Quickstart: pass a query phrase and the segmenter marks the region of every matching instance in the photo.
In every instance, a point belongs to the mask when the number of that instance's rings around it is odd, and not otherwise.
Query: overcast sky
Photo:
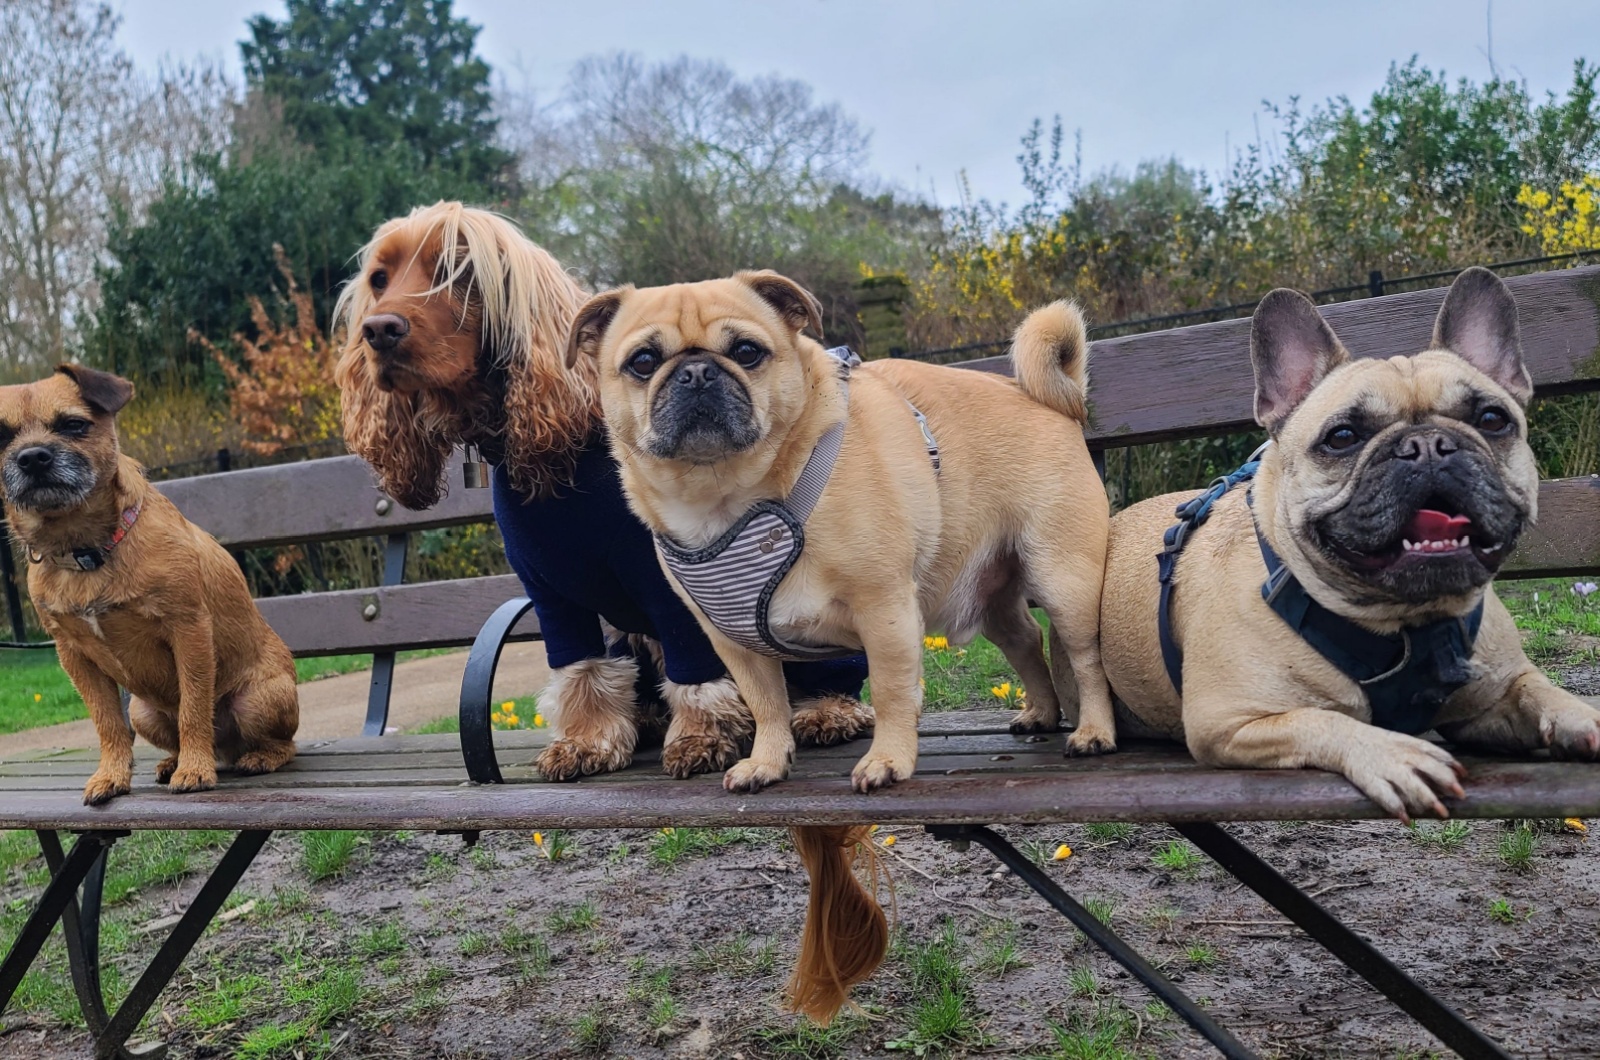
[[[776,74],[806,80],[823,100],[837,101],[871,132],[871,169],[893,182],[953,202],[958,172],[966,170],[977,195],[1018,202],[1017,140],[1033,117],[1061,113],[1068,130],[1082,129],[1086,170],[1172,155],[1216,173],[1235,148],[1272,129],[1261,108],[1262,99],[1320,101],[1343,93],[1364,102],[1393,62],[1416,54],[1432,68],[1483,80],[1489,73],[1487,0],[1341,0],[1325,3],[1255,0],[1073,3],[1013,0],[655,0],[538,0],[456,0],[456,11],[483,27],[478,46],[488,62],[549,98],[558,93],[573,62],[586,55],[623,49],[654,59],[685,55],[722,60],[742,75]],[[1500,73],[1525,79],[1536,94],[1564,90],[1583,47],[1600,48],[1600,3],[1492,0],[1492,53]],[[235,71],[246,18],[262,10],[281,17],[283,0],[113,0],[124,14],[123,42],[138,63],[151,67],[164,57],[220,57]]]

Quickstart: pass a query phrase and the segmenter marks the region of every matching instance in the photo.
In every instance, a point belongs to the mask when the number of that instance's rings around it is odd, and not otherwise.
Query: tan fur
[[[661,684],[662,695],[669,707],[671,719],[662,752],[663,769],[671,776],[681,779],[700,773],[725,768],[737,758],[740,742],[748,737],[753,726],[736,685],[731,678],[725,677],[696,685],[681,685],[663,677]]]
[[[1273,768],[1315,767],[1341,773],[1383,808],[1398,816],[1447,813],[1439,793],[1460,796],[1459,765],[1436,744],[1369,725],[1370,713],[1362,690],[1290,629],[1260,598],[1265,571],[1242,488],[1219,500],[1209,520],[1192,537],[1177,566],[1173,607],[1175,634],[1184,654],[1182,702],[1166,676],[1159,645],[1156,554],[1182,495],[1154,498],[1131,507],[1113,519],[1101,620],[1106,670],[1119,702],[1119,725],[1124,732],[1184,739],[1198,760],[1214,766]],[[1552,685],[1527,659],[1511,618],[1491,588],[1414,606],[1382,601],[1360,602],[1353,576],[1309,544],[1311,520],[1345,503],[1354,480],[1349,465],[1335,466],[1310,456],[1331,416],[1363,399],[1381,422],[1404,424],[1442,420],[1466,383],[1501,396],[1519,427],[1516,440],[1492,451],[1506,489],[1533,513],[1539,478],[1526,438],[1526,421],[1517,398],[1452,352],[1435,349],[1410,357],[1337,363],[1284,422],[1254,482],[1254,512],[1262,533],[1314,600],[1380,633],[1469,612],[1484,598],[1485,610],[1473,657],[1479,676],[1449,699],[1439,717],[1438,730],[1459,743],[1506,752],[1548,747],[1559,756],[1594,758],[1600,751],[1600,713]]]
[[[453,445],[464,443],[501,445],[511,482],[523,495],[543,495],[570,474],[575,449],[599,423],[599,405],[592,367],[568,372],[562,362],[567,327],[586,294],[551,255],[524,237],[511,222],[490,212],[442,201],[383,224],[360,254],[360,271],[340,295],[334,316],[347,330],[345,349],[335,373],[343,394],[345,435],[351,449],[377,469],[384,489],[409,508],[428,508],[444,494],[443,470]],[[412,327],[401,358],[384,361],[363,339],[359,325],[371,314],[397,313]],[[388,282],[378,291],[372,281],[380,271]]]
[[[239,566],[209,534],[185,520],[176,507],[146,481],[138,464],[119,452],[113,412],[89,406],[71,375],[59,374],[32,385],[0,387],[0,462],[32,445],[64,445],[89,458],[96,484],[81,504],[68,509],[34,510],[5,501],[8,523],[31,557],[27,586],[44,628],[55,639],[60,662],[86,703],[101,744],[100,766],[85,787],[85,803],[100,804],[131,789],[134,732],[171,755],[158,766],[157,778],[177,793],[215,788],[219,761],[246,773],[272,772],[294,757],[299,700],[292,655],[255,608]],[[100,546],[111,539],[123,511],[138,505],[138,519],[98,571],[67,569],[72,548]],[[94,422],[86,438],[70,440],[53,433],[51,425],[61,416],[77,416]],[[122,715],[118,686],[130,690],[132,731]]]
[[[576,317],[568,356],[598,358],[604,410],[630,502],[646,524],[689,548],[709,544],[756,501],[786,497],[821,435],[842,419],[847,427],[833,477],[806,525],[806,548],[777,590],[769,616],[780,637],[792,642],[862,647],[871,662],[875,724],[872,746],[853,771],[852,784],[862,793],[911,777],[916,764],[923,634],[941,628],[957,642],[983,632],[997,642],[1027,683],[1035,706],[1017,722],[1027,728],[1055,727],[1061,715],[1038,628],[1025,606],[1030,596],[1040,601],[1067,648],[1082,715],[1068,746],[1078,754],[1113,750],[1115,741],[1109,692],[1098,658],[1098,613],[1107,526],[1106,500],[1072,411],[1082,412],[1082,355],[1069,328],[1027,327],[1015,350],[1021,380],[1050,381],[1040,394],[998,377],[906,362],[875,362],[853,373],[847,402],[832,358],[804,332],[818,321],[814,297],[783,277],[761,272],[718,281],[596,296]],[[880,962],[887,938],[876,903],[851,873],[850,859],[862,836],[849,830],[805,828],[795,834],[812,881],[812,906],[790,996],[801,1010],[826,1021],[844,1001],[846,989]],[[752,447],[703,464],[652,455],[652,407],[678,355],[705,350],[749,393],[759,440]],[[754,791],[787,775],[794,751],[791,710],[780,663],[728,642],[686,597],[752,709],[757,727],[752,753],[724,776],[729,790]],[[652,343],[666,358],[647,386],[622,372],[625,360]],[[908,400],[925,413],[943,454],[936,477]],[[772,355],[747,371],[727,354],[740,339],[758,342]]]
[[[565,781],[581,776],[620,770],[631,762],[638,737],[635,715],[635,683],[638,677],[638,664],[630,658],[589,658],[556,670],[537,700],[550,715],[553,741],[535,760],[536,767],[550,780]]]
[[[793,700],[792,727],[798,746],[828,747],[870,734],[874,727],[874,716],[869,706],[850,696],[832,694]]]
[[[828,1025],[847,1001],[850,988],[872,976],[888,949],[888,920],[876,895],[883,875],[880,857],[870,840],[870,826],[821,826],[790,829],[794,844],[812,883],[798,959],[785,990],[790,1007],[823,1025]],[[866,885],[857,875],[857,861],[865,861]]]

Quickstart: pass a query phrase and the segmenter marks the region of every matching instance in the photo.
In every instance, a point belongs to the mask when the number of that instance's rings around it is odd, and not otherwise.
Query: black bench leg
[[[494,748],[491,720],[493,681],[501,653],[512,630],[534,605],[526,597],[512,599],[499,606],[484,624],[474,641],[464,673],[459,708],[460,739],[467,773],[473,782],[482,784],[503,783]]]
[[[97,1039],[96,1060],[116,1060],[122,1055],[122,1047],[217,914],[271,834],[269,830],[250,830],[239,834],[147,968]]]
[[[1014,873],[1075,925],[1082,933],[1147,986],[1152,992],[1230,1060],[1256,1060],[1257,1055],[1217,1023],[1173,983],[1152,966],[1109,928],[1063,890],[1042,870],[1001,836],[986,826],[948,826],[930,825],[927,830],[936,838],[949,841],[977,841],[991,852]]]
[[[1173,827],[1229,872],[1308,934],[1312,938],[1466,1060],[1511,1060],[1503,1048],[1414,980],[1218,825],[1207,823],[1173,823]]]
[[[53,873],[51,880],[0,967],[0,1014],[4,1011],[63,913],[73,904],[78,887],[103,858],[106,849],[127,832],[98,831],[83,833]],[[46,836],[60,848],[54,832],[39,832],[41,844],[48,850]]]

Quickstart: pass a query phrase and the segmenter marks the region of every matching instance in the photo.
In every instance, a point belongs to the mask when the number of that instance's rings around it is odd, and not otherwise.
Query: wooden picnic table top
[[[800,751],[791,779],[755,795],[725,793],[718,773],[678,781],[661,774],[657,750],[641,751],[627,771],[560,784],[543,781],[528,763],[549,738],[548,731],[498,733],[497,748],[507,784],[481,786],[468,783],[455,734],[372,737],[306,742],[296,760],[274,775],[241,777],[224,772],[216,791],[177,796],[156,785],[152,770],[161,753],[140,745],[133,793],[96,808],[82,806],[80,789],[97,764],[97,750],[34,752],[0,762],[0,829],[432,829],[453,831],[855,823],[912,824],[1014,824],[1109,821],[1197,821],[1360,819],[1386,816],[1339,776],[1315,770],[1219,770],[1200,767],[1177,745],[1129,740],[1117,754],[1087,760],[1062,757],[1064,735],[1012,736],[1004,712],[958,711],[925,716],[917,776],[869,797],[853,794],[846,778],[867,742]],[[1600,816],[1600,765],[1551,761],[1546,755],[1514,759],[1461,755],[1470,773],[1466,798],[1452,807],[1454,816],[1469,818]]]

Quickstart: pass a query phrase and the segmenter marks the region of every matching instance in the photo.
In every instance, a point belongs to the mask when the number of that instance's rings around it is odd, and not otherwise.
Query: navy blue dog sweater
[[[695,619],[665,579],[650,533],[628,507],[622,491],[619,469],[601,436],[595,436],[581,449],[571,484],[559,487],[553,496],[528,500],[514,491],[504,470],[496,465],[493,476],[493,507],[509,561],[535,607],[552,669],[607,655],[628,654],[625,644],[608,649],[600,625],[601,618],[623,632],[650,636],[662,644],[666,677],[678,684],[699,684],[725,677],[727,671]],[[868,671],[864,655],[835,660],[784,664],[787,681],[803,695],[839,694],[858,698]]]

